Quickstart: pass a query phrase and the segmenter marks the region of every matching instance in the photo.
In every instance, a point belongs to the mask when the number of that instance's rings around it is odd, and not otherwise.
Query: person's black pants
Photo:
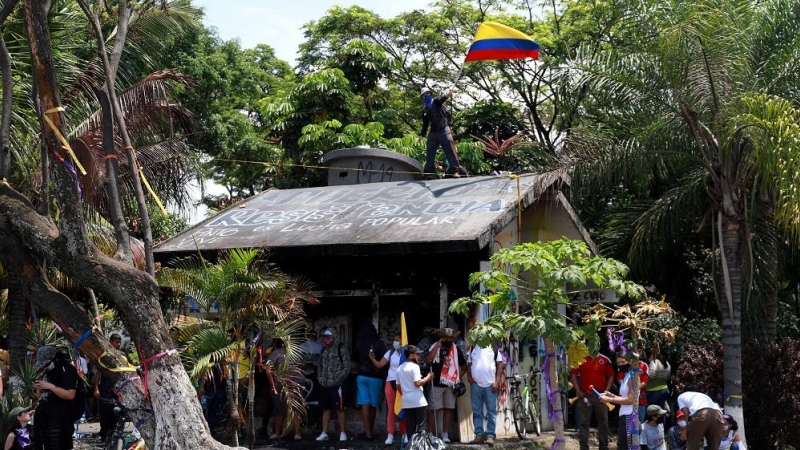
[[[37,409],[34,424],[34,449],[39,450],[68,450],[73,448],[73,443],[72,434],[73,426],[67,414],[48,414]]]
[[[409,409],[404,409],[404,416],[406,423],[406,435],[409,441],[409,443],[414,433],[425,431],[427,427],[428,406]]]
[[[100,428],[99,435],[104,441],[110,433],[112,433],[116,424],[116,417],[114,413],[114,406],[111,404],[104,401],[100,402],[99,417]]]

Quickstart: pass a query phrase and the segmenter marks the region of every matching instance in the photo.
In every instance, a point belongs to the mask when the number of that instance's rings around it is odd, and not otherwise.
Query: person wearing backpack
[[[36,449],[51,450],[69,450],[73,448],[73,426],[71,410],[71,404],[76,394],[78,379],[77,371],[72,365],[64,352],[51,346],[42,346],[37,351],[34,369],[37,375],[37,381],[33,382],[38,395],[38,401],[35,411],[34,432]]]
[[[330,438],[327,433],[330,421],[331,410],[336,410],[338,422],[340,429],[340,441],[348,441],[345,418],[344,384],[351,371],[351,364],[350,353],[343,343],[337,342],[334,331],[327,327],[322,333],[322,342],[324,346],[319,360],[318,379],[321,389],[319,403],[322,413],[322,432],[315,440],[320,441],[326,441]]]

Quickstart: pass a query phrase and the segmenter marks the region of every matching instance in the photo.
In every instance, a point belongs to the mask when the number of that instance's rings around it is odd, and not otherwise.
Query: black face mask
[[[620,371],[624,371],[626,372],[629,370],[630,366],[630,364],[625,364],[623,365],[619,365],[618,368]]]

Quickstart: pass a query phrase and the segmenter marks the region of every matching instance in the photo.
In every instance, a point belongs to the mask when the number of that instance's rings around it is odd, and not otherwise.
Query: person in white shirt
[[[397,383],[402,395],[402,399],[401,403],[405,415],[406,423],[406,435],[409,441],[414,433],[421,432],[426,429],[428,403],[425,398],[423,390],[423,385],[434,379],[432,371],[422,378],[418,363],[422,352],[416,346],[410,345],[406,347],[406,361],[400,365],[397,371]]]
[[[389,350],[382,356],[380,360],[376,360],[374,354],[370,354],[370,359],[377,369],[381,369],[388,364],[389,366],[387,378],[385,383],[384,390],[387,406],[387,438],[384,444],[389,445],[393,444],[396,418],[394,407],[396,396],[397,382],[397,370],[400,364],[401,348],[401,337],[398,332],[394,337],[393,348]]]
[[[633,371],[629,370],[624,377],[620,384],[619,395],[615,395],[607,391],[602,393],[599,397],[601,402],[620,405],[618,426],[617,449],[627,449],[632,428],[631,425],[636,421],[631,417],[637,417],[634,415],[632,377]],[[622,357],[629,359],[632,355],[627,354]]]
[[[503,359],[502,354],[491,347],[484,348],[475,345],[469,353],[467,371],[468,380],[471,386],[471,404],[473,412],[473,420],[475,432],[475,437],[471,444],[487,444],[493,447],[496,436],[496,426],[497,398],[503,372]],[[486,429],[483,428],[483,416],[484,406],[487,412],[487,420]]]
[[[687,450],[699,450],[703,448],[703,438],[707,443],[707,448],[712,449],[719,448],[724,422],[722,418],[722,412],[718,405],[707,395],[699,392],[692,386],[687,386],[683,393],[678,396],[678,408],[689,418],[686,431],[687,437]]]

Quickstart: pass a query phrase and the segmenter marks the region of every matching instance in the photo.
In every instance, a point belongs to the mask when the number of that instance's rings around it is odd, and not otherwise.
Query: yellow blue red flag
[[[467,55],[465,62],[483,60],[502,60],[531,58],[538,59],[539,55],[539,44],[523,32],[499,23],[490,21],[482,23],[478,28]]]

